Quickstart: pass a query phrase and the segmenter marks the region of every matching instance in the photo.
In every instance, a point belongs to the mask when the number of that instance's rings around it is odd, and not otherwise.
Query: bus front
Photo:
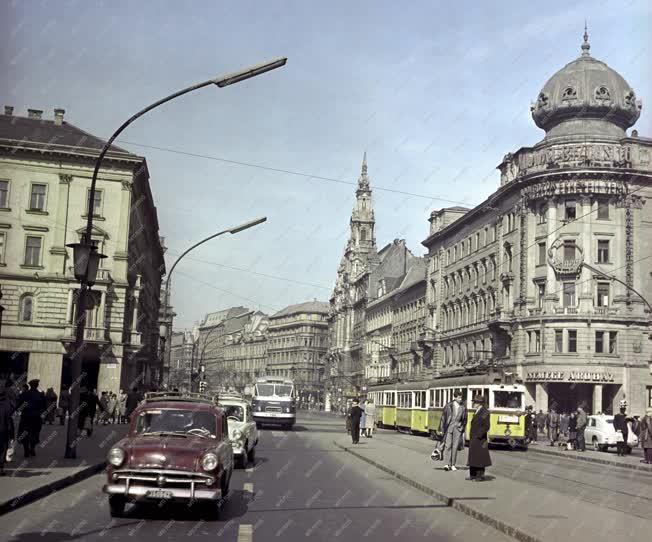
[[[289,380],[271,379],[259,379],[255,384],[252,405],[253,418],[259,428],[264,424],[279,425],[288,429],[292,428],[296,419],[296,403],[294,386],[293,382]]]

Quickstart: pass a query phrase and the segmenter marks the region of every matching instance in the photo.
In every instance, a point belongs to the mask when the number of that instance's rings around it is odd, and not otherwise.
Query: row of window
[[[487,338],[483,340],[479,339],[462,343],[457,343],[443,347],[443,362],[445,366],[455,365],[459,365],[469,360],[482,359],[490,359],[493,355],[493,338]]]
[[[610,239],[598,239],[596,241],[596,263],[605,264],[611,263],[610,256]],[[563,260],[568,261],[579,259],[579,248],[577,247],[576,240],[570,239],[563,242],[562,252]],[[547,243],[544,241],[538,243],[537,248],[537,265],[542,266],[547,265]]]
[[[495,293],[491,293],[450,305],[446,305],[442,306],[442,329],[446,331],[452,329],[481,322],[487,319],[491,313],[495,310],[496,304]]]
[[[35,212],[47,212],[48,186],[46,183],[35,183],[31,183],[27,210]],[[0,180],[0,209],[5,209],[9,208],[10,184],[10,180]],[[95,217],[99,217],[102,215],[103,189],[95,189],[93,211]],[[86,200],[88,202],[90,187],[87,192],[87,196]],[[88,212],[88,203],[85,211]]]
[[[490,274],[492,281],[495,281],[497,276],[497,265],[495,259],[495,255],[491,254],[488,258],[484,258],[465,267],[443,278],[443,293],[444,297],[448,297],[457,293],[461,293],[465,288],[478,287],[480,282],[485,285]]]
[[[42,266],[42,260],[43,236],[35,235],[26,235],[25,240],[23,261],[23,265],[33,267],[38,267]],[[7,240],[8,236],[7,232],[0,232],[0,264],[6,264],[6,254]]]
[[[554,349],[555,353],[578,353],[578,331],[571,329],[554,329]],[[602,354],[618,354],[618,331],[610,331],[596,330],[594,333],[594,352]],[[528,331],[528,353],[541,353],[541,330]]]
[[[448,266],[463,258],[468,256],[486,246],[496,241],[497,237],[497,228],[495,224],[484,227],[481,231],[477,232],[454,246],[446,250],[445,257],[445,265]],[[439,267],[438,257],[435,255],[433,264],[436,271]]]
[[[594,305],[597,307],[609,307],[611,295],[611,282],[598,281],[596,284]],[[561,299],[563,307],[577,307],[576,285],[576,281],[566,281],[562,283],[562,294]],[[546,284],[540,281],[537,285],[537,304],[539,308],[543,308],[546,291]]]

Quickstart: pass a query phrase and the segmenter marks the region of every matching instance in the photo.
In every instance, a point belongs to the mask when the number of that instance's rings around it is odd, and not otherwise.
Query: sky
[[[643,101],[643,111],[636,127],[641,135],[652,137],[651,4],[649,0],[516,2],[270,1],[187,1],[0,0],[0,99],[20,116],[29,108],[44,109],[44,117],[51,118],[55,107],[65,108],[67,121],[105,139],[127,118],[150,103],[187,86],[280,56],[288,57],[287,66],[233,86],[205,88],[168,103],[139,119],[119,137],[119,145],[146,158],[162,236],[166,238],[168,268],[187,247],[216,232],[265,215],[267,222],[249,230],[210,241],[187,256],[174,271],[172,301],[177,316],[175,327],[189,328],[210,312],[241,304],[271,314],[292,303],[329,299],[349,232],[349,221],[363,153],[367,152],[375,212],[377,248],[403,237],[414,254],[423,256],[430,212],[445,206],[479,204],[500,185],[497,167],[506,153],[537,143],[544,136],[531,119],[529,108],[548,78],[579,55],[586,18],[592,55],[620,72]]]

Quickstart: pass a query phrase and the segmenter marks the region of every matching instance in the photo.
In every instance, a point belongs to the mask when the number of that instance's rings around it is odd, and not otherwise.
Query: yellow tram
[[[444,406],[452,400],[455,390],[460,390],[469,413],[465,436],[468,441],[471,418],[473,417],[472,398],[477,395],[484,395],[490,415],[490,428],[488,436],[489,443],[506,444],[512,448],[526,447],[525,422],[525,387],[520,384],[510,384],[492,379],[487,375],[467,375],[465,376],[443,378],[429,381],[382,385],[369,387],[368,394],[377,406],[376,411],[376,422],[378,427],[391,428],[406,432],[434,435],[438,430]]]

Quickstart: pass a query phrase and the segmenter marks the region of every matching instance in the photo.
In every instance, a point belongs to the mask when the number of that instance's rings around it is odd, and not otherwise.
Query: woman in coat
[[[487,435],[490,427],[490,418],[489,413],[485,405],[485,401],[484,397],[480,395],[476,395],[473,399],[474,412],[470,427],[468,461],[468,465],[470,470],[470,474],[467,480],[474,481],[485,481],[485,468],[492,465],[488,447],[488,439]]]
[[[365,420],[367,437],[371,438],[374,427],[375,421],[375,406],[372,399],[369,399],[366,404],[365,411]]]
[[[570,444],[570,449],[572,450],[576,449],[577,443],[577,418],[575,412],[571,412],[570,417],[568,423],[568,444]]]
[[[644,457],[643,462],[645,463],[652,464],[652,408],[647,408],[645,416],[640,421],[638,425],[639,440],[644,452]]]
[[[360,436],[364,436],[367,437],[366,428],[366,415],[365,410],[366,406],[366,402],[361,402],[360,407],[362,411],[360,422]]]

